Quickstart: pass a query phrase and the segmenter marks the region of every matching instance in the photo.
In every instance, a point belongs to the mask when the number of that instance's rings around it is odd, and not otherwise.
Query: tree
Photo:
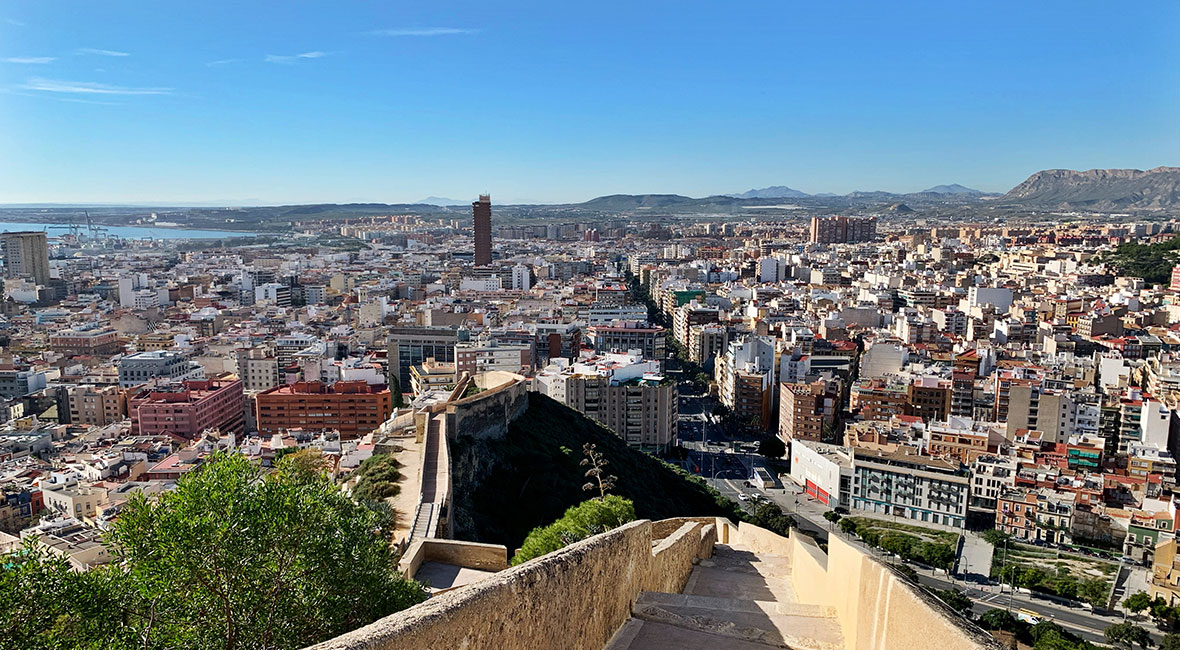
[[[597,488],[601,498],[605,498],[610,489],[614,488],[617,477],[604,474],[604,468],[610,462],[605,459],[603,454],[597,451],[596,445],[587,442],[582,450],[587,457],[581,461],[580,466],[590,466],[590,469],[586,471],[585,476],[594,480],[583,485],[583,490],[590,491]]]
[[[615,495],[607,495],[603,497],[590,499],[567,510],[561,518],[546,526],[535,528],[526,538],[512,560],[512,564],[516,565],[552,552],[581,540],[612,529],[636,519],[633,502]]]
[[[1006,540],[1010,539],[1010,535],[999,530],[991,529],[981,533],[980,537],[994,546],[1002,546]]]
[[[1003,609],[993,609],[986,612],[979,617],[978,622],[984,629],[995,630],[999,630],[1014,633],[1019,633],[1027,627],[1027,623],[1023,622],[1016,618],[1009,612]]]
[[[1097,608],[1106,608],[1110,587],[1104,580],[1098,579],[1090,579],[1081,583],[1078,592],[1078,597],[1082,600]]]
[[[749,518],[749,523],[766,529],[783,536],[788,536],[790,529],[796,526],[795,518],[785,514],[779,506],[769,501],[763,501],[755,506],[753,512]]]
[[[388,539],[388,519],[347,497],[320,471],[307,471],[306,455],[288,454],[270,474],[243,456],[218,454],[179,481],[176,490],[156,496],[132,495],[107,539],[119,561],[83,573],[73,572],[60,560],[27,553],[0,560],[0,647],[41,648],[256,650],[305,646],[343,633],[426,599],[421,586],[398,575]],[[30,614],[30,608],[45,604],[45,612]]]
[[[1160,643],[1160,650],[1180,650],[1180,634],[1174,633],[1169,633],[1163,637]]]
[[[1124,607],[1129,611],[1136,614],[1140,614],[1151,608],[1152,604],[1152,598],[1145,592],[1140,591],[1127,597],[1124,601]]]
[[[841,531],[847,534],[858,534],[858,525],[856,521],[850,518],[844,518],[839,521],[838,525]]]
[[[775,459],[779,459],[786,455],[787,450],[785,443],[775,435],[770,435],[762,439],[759,444],[758,453],[768,458]]]
[[[396,409],[401,408],[405,406],[405,402],[399,377],[393,374],[390,374],[389,379],[389,388],[392,398],[392,406]]]
[[[1154,643],[1149,634],[1144,628],[1129,622],[1111,624],[1104,631],[1104,635],[1107,641],[1114,645],[1125,648],[1130,649],[1137,645],[1144,649],[1152,647]]]
[[[953,564],[956,556],[955,548],[952,545],[944,543],[935,543],[925,542],[919,548],[919,554],[924,562],[932,567],[949,570]]]
[[[952,609],[961,614],[969,614],[974,602],[962,592],[951,589],[949,590],[940,590],[936,592],[937,596]]]

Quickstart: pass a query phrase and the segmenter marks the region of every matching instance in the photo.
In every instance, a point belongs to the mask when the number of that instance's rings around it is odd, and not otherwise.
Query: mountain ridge
[[[1130,169],[1091,169],[1083,171],[1066,169],[1047,169],[1035,173],[1001,197],[1006,202],[1062,208],[1081,208],[1103,210],[1162,210],[1180,207],[1180,167],[1159,166],[1148,170]]]

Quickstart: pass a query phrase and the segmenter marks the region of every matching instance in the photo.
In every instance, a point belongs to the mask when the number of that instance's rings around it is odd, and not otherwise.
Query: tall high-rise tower
[[[0,252],[3,256],[4,277],[29,279],[40,285],[48,285],[50,278],[48,249],[46,232],[26,231],[24,232],[12,232],[0,234]]]
[[[479,266],[490,265],[492,258],[491,211],[490,194],[481,194],[478,200],[473,202],[474,252],[474,265]]]

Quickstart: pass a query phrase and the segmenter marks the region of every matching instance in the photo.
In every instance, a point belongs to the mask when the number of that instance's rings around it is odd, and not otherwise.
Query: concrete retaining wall
[[[399,572],[408,577],[412,577],[423,562],[432,561],[464,567],[492,571],[498,571],[508,568],[508,558],[506,546],[444,539],[421,539],[413,542],[406,551],[398,565]]]
[[[970,650],[999,650],[1000,644],[982,630],[967,626],[935,599],[909,584],[873,558],[839,536],[830,535],[827,556],[806,536],[794,535],[789,539],[793,577],[799,598],[804,603],[835,607],[848,650],[946,650],[950,648]]]
[[[313,650],[431,650],[439,648],[463,648],[467,650],[533,650],[550,648],[568,650],[600,650],[627,619],[638,592],[684,584],[697,558],[711,553],[716,529],[709,524],[686,522],[653,549],[653,524],[643,519],[503,571],[471,585],[447,592],[406,610],[316,646]]]

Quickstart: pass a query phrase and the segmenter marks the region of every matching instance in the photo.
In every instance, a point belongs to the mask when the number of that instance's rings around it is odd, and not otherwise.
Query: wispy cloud
[[[398,37],[423,37],[471,34],[478,32],[480,30],[468,28],[437,27],[433,28],[417,28],[385,29],[375,30],[369,33],[376,35]]]
[[[224,59],[207,62],[205,65],[209,67],[214,67],[232,64],[236,63],[241,61],[241,59],[232,58],[230,59]]]
[[[130,53],[112,50],[91,48],[79,48],[76,53],[83,54],[116,57],[124,57],[129,56]]]
[[[275,63],[292,63],[302,59],[314,59],[326,56],[326,52],[316,51],[312,51],[291,55],[281,55],[267,54],[264,59],[266,62]]]
[[[109,106],[120,105],[116,102],[102,101],[64,96],[47,95],[43,94],[27,92],[22,92],[7,88],[0,88],[0,93],[11,95],[26,97],[31,97],[66,102]]]
[[[31,77],[21,88],[34,91],[55,93],[78,94],[111,95],[171,95],[174,89],[161,87],[131,87],[91,82],[64,81],[35,77]]]
[[[4,62],[18,64],[47,64],[55,61],[57,57],[19,57],[10,57],[3,59]]]
[[[5,18],[4,21],[9,24],[14,26],[23,27],[27,26],[27,23],[15,19],[9,18]]]

